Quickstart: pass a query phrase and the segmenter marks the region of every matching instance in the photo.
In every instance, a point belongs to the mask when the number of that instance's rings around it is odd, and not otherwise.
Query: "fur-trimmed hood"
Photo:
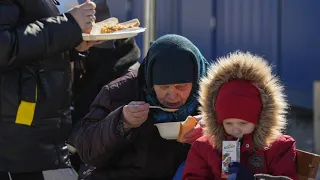
[[[288,105],[285,98],[283,86],[279,82],[278,78],[272,75],[272,71],[267,61],[260,57],[249,53],[245,53],[237,51],[228,55],[228,56],[219,58],[216,63],[215,61],[208,71],[207,75],[201,79],[200,86],[199,101],[201,105],[200,109],[202,113],[205,125],[204,135],[212,137],[212,142],[217,149],[221,151],[222,141],[226,138],[224,129],[222,125],[217,123],[217,114],[215,111],[215,104],[218,92],[222,84],[235,79],[252,81],[253,83],[259,90],[262,103],[262,110],[260,116],[260,120],[255,130],[252,135],[254,148],[257,149],[268,147],[273,142],[281,135],[286,126],[286,118],[285,116]]]

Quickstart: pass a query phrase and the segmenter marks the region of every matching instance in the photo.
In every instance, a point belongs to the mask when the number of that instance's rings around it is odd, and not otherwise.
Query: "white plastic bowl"
[[[174,140],[178,139],[179,134],[181,125],[181,122],[169,122],[167,123],[158,123],[154,125],[158,128],[158,129],[160,136],[165,139],[170,140]]]

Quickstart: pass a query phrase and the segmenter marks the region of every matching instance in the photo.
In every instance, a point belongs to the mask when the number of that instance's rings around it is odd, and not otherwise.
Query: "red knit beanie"
[[[217,114],[218,120],[217,120],[219,124],[222,124],[223,120],[231,118],[235,118],[244,120],[254,124],[258,124],[262,107],[262,101],[261,103],[260,93],[256,86],[253,85],[251,81],[237,80],[232,80],[222,85],[218,93],[216,102],[215,107]]]

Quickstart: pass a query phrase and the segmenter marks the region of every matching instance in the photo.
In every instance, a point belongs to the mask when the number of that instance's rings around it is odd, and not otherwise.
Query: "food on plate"
[[[139,27],[140,23],[138,19],[132,19],[132,20],[121,23],[119,23],[118,19],[113,17],[108,19],[107,19],[101,22],[100,22],[96,24],[100,26],[100,33],[103,34],[108,33],[112,33],[121,30],[132,28]]]

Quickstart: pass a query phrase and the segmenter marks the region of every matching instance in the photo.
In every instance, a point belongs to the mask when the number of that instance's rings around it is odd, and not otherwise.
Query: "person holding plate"
[[[121,39],[105,41],[103,43],[95,45],[83,53],[84,56],[78,56],[73,62],[73,80],[72,117],[73,131],[68,139],[68,147],[72,146],[74,147],[75,136],[74,136],[80,127],[80,121],[89,111],[89,107],[103,86],[109,83],[113,80],[126,74],[132,66],[139,66],[140,50],[134,38],[128,38],[124,39]],[[85,173],[89,170],[90,166],[84,164],[77,153],[71,150],[70,158],[72,166],[78,174],[80,179],[85,177]],[[106,0],[95,0],[96,8],[96,22],[102,21],[111,17],[110,9]],[[62,1],[60,0],[57,6],[61,13],[69,9],[73,6],[84,3],[86,0],[66,0]]]
[[[57,0],[1,0],[0,5],[0,44],[1,48],[0,55],[0,172],[0,180],[11,180],[30,179],[34,180],[63,179],[76,179],[73,174],[68,157],[68,153],[65,143],[71,129],[70,102],[71,102],[70,89],[71,78],[70,61],[78,57],[79,53],[67,53],[72,49],[76,52],[82,52],[98,42],[83,42],[82,33],[89,32],[95,20],[95,3],[88,1],[71,9],[67,13],[60,14],[56,7]]]

